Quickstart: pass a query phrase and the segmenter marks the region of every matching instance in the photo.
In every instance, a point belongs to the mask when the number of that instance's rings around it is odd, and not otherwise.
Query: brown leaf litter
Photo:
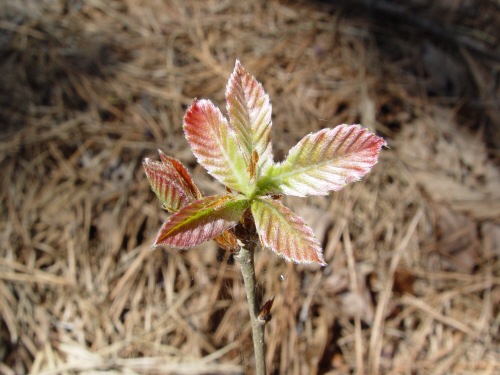
[[[494,1],[465,0],[457,1],[298,2],[278,1],[233,2],[227,1],[41,1],[7,0],[0,5],[0,171],[0,374],[251,374],[252,349],[245,298],[238,263],[209,243],[187,252],[168,249],[152,252],[150,246],[161,221],[166,218],[149,187],[140,163],[143,157],[155,157],[158,147],[187,163],[205,193],[214,194],[221,188],[197,166],[182,135],[181,122],[186,107],[196,97],[223,103],[224,87],[236,57],[262,82],[273,103],[274,151],[278,159],[305,134],[325,127],[360,122],[386,137],[391,148],[383,151],[381,161],[367,178],[327,198],[309,198],[306,204],[288,197],[286,203],[310,224],[323,245],[327,267],[291,265],[264,250],[257,255],[258,292],[263,302],[273,297],[272,319],[266,327],[267,363],[272,374],[419,373],[493,374],[499,372],[500,282],[500,179],[498,167],[498,31],[500,9]]]

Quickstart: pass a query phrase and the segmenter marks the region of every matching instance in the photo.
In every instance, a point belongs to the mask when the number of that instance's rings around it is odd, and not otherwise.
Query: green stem
[[[255,364],[256,375],[266,375],[266,370],[264,349],[265,345],[264,340],[264,324],[258,320],[259,310],[259,306],[256,299],[256,285],[254,259],[254,246],[247,246],[250,244],[245,244],[245,246],[241,246],[239,252],[238,257],[241,267],[247,298],[252,329],[252,334],[254,350]]]

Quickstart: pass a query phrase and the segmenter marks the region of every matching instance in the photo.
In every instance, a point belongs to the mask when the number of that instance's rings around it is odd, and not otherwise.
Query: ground
[[[425,1],[247,1],[68,0],[54,1],[5,0],[0,6],[0,242],[0,374],[252,374],[252,349],[246,304],[238,262],[211,242],[189,251],[167,249],[152,251],[150,246],[162,221],[168,217],[151,191],[141,165],[143,157],[157,158],[157,148],[182,160],[207,195],[222,189],[196,164],[182,133],[182,115],[194,98],[208,98],[223,108],[225,85],[237,58],[263,84],[273,103],[273,142],[275,158],[280,161],[292,145],[309,132],[343,123],[360,123],[387,139],[388,145],[371,175],[326,198],[287,199],[285,203],[303,216],[323,245],[327,267],[290,264],[264,249],[256,255],[258,292],[262,302],[274,296],[273,317],[266,327],[267,364],[271,374],[492,374],[500,372],[500,278],[499,65],[500,5],[494,0]]]

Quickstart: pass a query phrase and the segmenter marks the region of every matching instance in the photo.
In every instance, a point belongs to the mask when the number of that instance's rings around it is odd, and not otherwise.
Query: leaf
[[[203,195],[198,188],[194,182],[189,172],[185,166],[178,160],[172,157],[165,154],[160,150],[158,150],[162,163],[168,168],[172,168],[178,175],[179,180],[182,185],[183,189],[186,194],[191,196],[196,199],[199,199],[203,197]]]
[[[234,132],[218,108],[213,105],[209,100],[196,100],[187,111],[184,118],[184,130],[188,141],[194,154],[201,165],[214,177],[231,189],[247,194],[252,191],[247,170],[247,164],[243,156]]]
[[[251,210],[255,223],[258,234],[263,246],[269,248],[278,255],[289,261],[300,263],[317,263],[321,265],[326,265],[322,253],[321,247],[318,241],[315,237],[311,228],[305,224],[301,217],[296,215],[278,201],[272,199],[267,197],[262,197],[254,200],[251,205]]]
[[[218,236],[214,237],[214,241],[223,249],[227,251],[234,252],[239,248],[236,235],[233,233],[231,229],[227,229],[229,230],[226,230]]]
[[[159,149],[160,158],[163,163],[158,163],[147,159],[143,162],[147,177],[154,191],[163,203],[163,207],[170,212],[176,212],[191,202],[196,199],[201,199],[203,195],[195,184],[189,172],[179,160],[165,154]],[[229,229],[222,233],[214,238],[214,239],[220,247],[228,251],[236,251],[238,247],[236,237]]]
[[[152,189],[158,197],[167,211],[172,212],[176,212],[183,207],[191,202],[193,198],[190,192],[183,187],[183,182],[176,171],[165,164],[153,161],[146,157],[143,162],[144,169]]]
[[[253,151],[257,152],[258,159],[257,170],[257,176],[260,176],[260,171],[270,166],[273,162],[272,147],[270,139],[270,133],[272,124],[271,119],[272,108],[270,102],[269,97],[265,92],[261,84],[243,68],[240,62],[236,60],[235,68],[228,82],[226,89],[226,97],[227,109],[230,121],[235,130],[242,149],[245,160],[249,163],[252,156]]]
[[[212,239],[237,224],[244,211],[248,208],[249,201],[241,196],[225,195],[211,196],[194,201],[170,217],[162,226],[158,234],[154,244],[155,246],[164,245],[180,248],[188,248],[193,247],[207,240]]]
[[[298,196],[315,195],[327,195],[329,191],[337,191],[341,189],[347,184],[361,179],[376,164],[381,147],[387,144],[383,138],[377,136],[358,125],[341,125],[333,129],[324,129],[306,136],[295,146],[291,149],[286,159],[280,164],[272,168],[267,176],[260,182],[259,187],[261,191],[272,192],[280,192],[285,194]]]

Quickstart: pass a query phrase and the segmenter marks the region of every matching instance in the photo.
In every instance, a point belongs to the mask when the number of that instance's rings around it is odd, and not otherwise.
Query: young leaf
[[[326,265],[322,253],[321,247],[318,241],[315,237],[311,228],[305,224],[301,217],[296,215],[278,201],[267,197],[261,197],[253,201],[251,205],[251,210],[259,237],[263,245],[269,248],[278,255],[289,261],[300,263],[318,263],[322,265]]]
[[[306,136],[295,146],[291,149],[286,159],[280,164],[271,169],[268,176],[261,181],[261,191],[280,192],[285,194],[298,196],[315,195],[327,195],[329,191],[336,191],[341,189],[347,184],[361,179],[376,164],[381,147],[387,144],[384,140],[358,125],[341,125],[333,129],[324,129]]]
[[[227,229],[219,235],[218,234],[215,238],[214,236],[214,241],[223,249],[227,251],[234,252],[239,249],[239,246],[237,242],[237,238],[235,234],[233,233],[231,229]]]
[[[150,160],[148,157],[143,162],[143,166],[152,189],[158,197],[167,211],[172,212],[176,212],[190,202],[193,198],[190,192],[183,187],[183,182],[176,171],[164,164]]]
[[[238,223],[238,221],[248,206],[248,201],[240,196],[226,195],[212,196],[194,201],[173,215],[162,225],[154,244],[155,246],[164,245],[180,248],[189,248],[197,245],[207,240],[212,239]]]
[[[194,182],[186,167],[178,160],[172,157],[165,154],[160,150],[158,150],[162,163],[168,168],[172,168],[178,174],[178,178],[181,182],[185,193],[191,196],[195,199],[199,199],[203,197],[203,195],[198,188]]]
[[[181,162],[174,158],[165,154],[159,149],[160,158],[162,163],[154,162],[148,159],[144,159],[143,163],[148,179],[153,190],[163,203],[163,207],[168,211],[172,213],[176,212],[194,200],[203,198],[203,195],[197,187],[188,171]],[[230,230],[226,230],[221,234],[215,237],[214,239],[220,247],[228,251],[236,251],[238,247],[236,236]]]
[[[218,108],[213,105],[213,103],[207,100],[196,100],[187,111],[184,118],[184,129],[186,137],[198,161],[208,172],[222,183],[231,189],[244,193],[248,193],[252,191],[247,170],[247,163],[244,159],[234,131],[230,126]]]
[[[261,84],[245,70],[237,59],[234,70],[228,82],[226,89],[226,97],[227,109],[230,121],[235,130],[240,143],[242,147],[243,154],[248,164],[252,156],[252,152],[256,151],[258,156],[257,175],[259,175],[261,170],[265,169],[273,163],[272,148],[270,138],[271,124],[271,106],[269,97],[265,92]]]

